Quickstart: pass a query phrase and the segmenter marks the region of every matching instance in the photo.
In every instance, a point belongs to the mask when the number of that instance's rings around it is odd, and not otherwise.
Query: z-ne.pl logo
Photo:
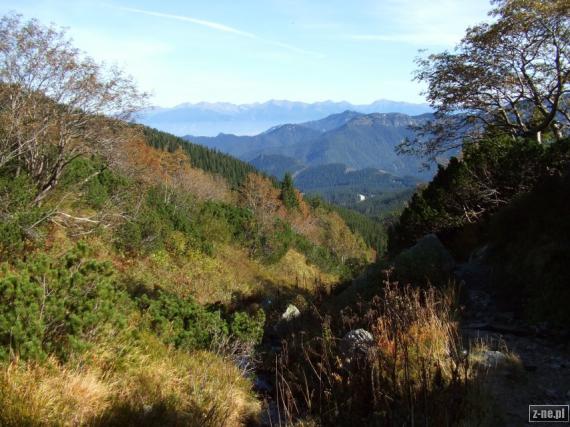
[[[569,415],[569,405],[529,405],[529,423],[538,422],[551,422],[566,423],[570,422]]]

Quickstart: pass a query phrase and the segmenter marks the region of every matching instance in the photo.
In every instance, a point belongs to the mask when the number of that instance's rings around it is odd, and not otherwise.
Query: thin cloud
[[[323,58],[325,56],[320,53],[307,50],[282,42],[266,39],[249,32],[244,31],[216,22],[199,19],[187,16],[171,14],[121,6],[108,6],[115,9],[151,16],[187,22],[222,32],[228,33],[247,38],[259,41],[265,44],[281,48],[297,53]]]
[[[158,17],[177,20],[191,23],[212,29],[249,38],[257,38],[254,34],[239,30],[229,26],[215,22],[193,18],[186,16],[170,14],[139,9],[118,6],[113,8],[120,10],[141,14]]]

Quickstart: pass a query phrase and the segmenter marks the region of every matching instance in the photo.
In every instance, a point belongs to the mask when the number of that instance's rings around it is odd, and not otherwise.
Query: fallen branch
[[[76,217],[71,215],[64,212],[57,212],[53,215],[60,215],[78,222],[87,222],[95,224],[100,224],[100,221],[94,220],[90,218]]]

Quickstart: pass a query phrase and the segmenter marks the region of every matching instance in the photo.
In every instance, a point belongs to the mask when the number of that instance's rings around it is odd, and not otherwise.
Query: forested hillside
[[[277,155],[288,157],[308,167],[336,164],[343,164],[352,169],[376,168],[399,177],[412,176],[421,179],[429,179],[434,172],[422,168],[422,163],[418,158],[398,156],[395,149],[402,141],[413,136],[412,126],[419,126],[433,117],[429,114],[414,116],[393,113],[379,114],[360,114],[349,110],[319,120],[305,123],[277,126],[255,136],[240,136],[221,134],[215,137],[185,136],[184,139],[227,153],[249,162],[257,158],[258,166],[264,169],[259,161],[259,156]]]
[[[199,145],[190,143],[176,136],[163,132],[145,127],[143,131],[146,139],[151,146],[155,148],[168,151],[172,153],[180,149],[188,153],[194,167],[198,168],[211,173],[222,176],[233,188],[237,188],[239,185],[244,183],[247,175],[251,173],[257,172],[255,168],[244,162],[240,161],[235,158]]]
[[[2,138],[0,157],[0,295],[4,303],[0,311],[0,425],[50,424],[154,425],[160,423],[202,425],[239,424],[259,418],[260,402],[253,393],[247,365],[237,365],[237,360],[254,358],[253,348],[261,342],[266,322],[274,322],[292,299],[301,298],[309,304],[316,292],[329,292],[335,285],[356,275],[374,254],[330,208],[308,205],[290,183],[269,180],[246,163],[170,135],[122,121],[144,99],[127,78],[119,74],[110,79],[101,65],[80,60],[63,33],[11,15],[1,20],[0,29],[10,42],[23,37],[28,43],[2,45],[3,77],[0,87]],[[96,115],[102,110],[119,112],[114,119]],[[48,58],[51,53],[61,55],[55,63]],[[53,99],[67,99],[70,103],[56,104]],[[22,62],[10,61],[16,57],[30,58]],[[96,85],[80,84],[95,78]]]

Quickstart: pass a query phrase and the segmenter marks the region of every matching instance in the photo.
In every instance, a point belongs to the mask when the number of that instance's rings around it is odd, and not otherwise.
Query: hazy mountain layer
[[[243,104],[239,105],[228,103],[201,103],[193,104],[189,103],[181,104],[172,108],[156,108],[150,109],[140,115],[138,121],[149,126],[178,135],[190,134],[195,135],[214,136],[220,133],[230,133],[238,135],[254,135],[279,124],[288,123],[301,123],[350,110],[365,114],[372,113],[383,113],[396,112],[413,115],[421,114],[431,111],[426,104],[416,104],[384,100],[379,100],[367,105],[356,105],[346,102],[336,102],[330,101],[311,103],[272,100],[264,103]]]

